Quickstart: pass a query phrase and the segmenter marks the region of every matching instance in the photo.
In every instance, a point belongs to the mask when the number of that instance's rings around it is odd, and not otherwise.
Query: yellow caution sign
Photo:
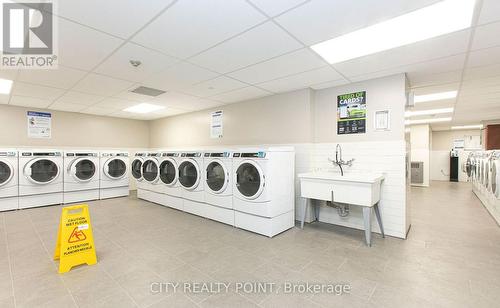
[[[54,260],[60,259],[59,269],[59,273],[64,273],[69,271],[72,267],[83,264],[93,265],[97,262],[88,207],[87,205],[77,205],[73,206],[65,207],[62,210],[54,256]]]

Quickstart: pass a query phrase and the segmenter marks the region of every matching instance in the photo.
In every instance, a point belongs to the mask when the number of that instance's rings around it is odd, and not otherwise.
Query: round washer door
[[[110,178],[114,180],[120,179],[124,177],[125,177],[127,170],[127,165],[122,159],[118,158],[114,157],[116,158],[111,158],[105,163],[104,170],[105,175]]]
[[[59,176],[60,170],[57,164],[52,160],[44,158],[37,158],[39,159],[34,159],[29,162],[25,165],[24,172],[25,176],[32,182],[36,184],[48,184],[52,182]]]
[[[135,158],[132,162],[131,167],[131,171],[132,175],[136,180],[141,181],[143,180],[142,172],[142,168],[143,160],[140,158]]]
[[[177,167],[175,161],[169,158],[167,158],[161,162],[159,169],[159,176],[161,181],[168,186],[171,186],[175,184],[177,180]]]
[[[148,159],[143,162],[142,167],[142,175],[145,180],[149,182],[154,182],[158,180],[159,174],[159,167],[157,161],[153,159]]]
[[[7,184],[12,178],[14,174],[14,172],[12,166],[8,161],[4,161],[0,160],[0,187]]]
[[[87,158],[79,158],[72,162],[70,166],[70,173],[73,178],[80,182],[88,182],[93,179],[96,173],[97,168],[95,163],[91,160]]]
[[[226,169],[224,165],[221,161],[217,160],[212,160],[206,167],[206,179],[205,179],[207,186],[211,192],[216,193],[220,193],[224,191],[228,185],[229,179],[229,174]]]
[[[189,159],[181,162],[179,166],[178,174],[178,178],[181,185],[185,188],[190,190],[194,189],[199,185],[200,179],[200,171],[197,163],[193,159]]]
[[[261,195],[265,185],[265,177],[259,165],[254,162],[249,160],[245,160],[240,163],[236,171],[236,179],[235,184],[239,192],[244,198],[249,199],[255,199]]]

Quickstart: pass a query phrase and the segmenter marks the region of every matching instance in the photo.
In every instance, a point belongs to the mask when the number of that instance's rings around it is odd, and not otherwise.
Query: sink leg
[[[363,210],[363,214],[365,233],[365,238],[367,246],[371,247],[371,207],[365,207],[364,205]]]
[[[301,223],[301,229],[303,229],[305,220],[308,207],[308,205],[310,201],[308,198],[305,198],[305,200],[303,208]]]
[[[319,221],[319,217],[320,207],[319,201],[316,201],[315,200],[313,208],[314,206],[315,221]],[[313,202],[312,200],[311,202]]]
[[[385,235],[382,220],[379,207],[379,205],[378,203],[374,205],[374,209],[376,216],[380,229],[381,233],[383,238],[385,238]]]

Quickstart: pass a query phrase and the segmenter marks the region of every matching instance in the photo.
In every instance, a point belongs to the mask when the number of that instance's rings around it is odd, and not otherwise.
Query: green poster
[[[366,91],[365,91],[339,95],[337,99],[337,134],[349,134],[366,133]]]

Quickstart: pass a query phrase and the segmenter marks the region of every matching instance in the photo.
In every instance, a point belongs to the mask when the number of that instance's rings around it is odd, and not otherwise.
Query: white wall
[[[431,131],[429,125],[425,124],[426,125],[414,125],[410,127],[411,156],[411,162],[423,162],[424,165],[423,182],[422,184],[412,183],[413,186],[420,186],[427,187],[429,186],[430,172],[430,163]]]

